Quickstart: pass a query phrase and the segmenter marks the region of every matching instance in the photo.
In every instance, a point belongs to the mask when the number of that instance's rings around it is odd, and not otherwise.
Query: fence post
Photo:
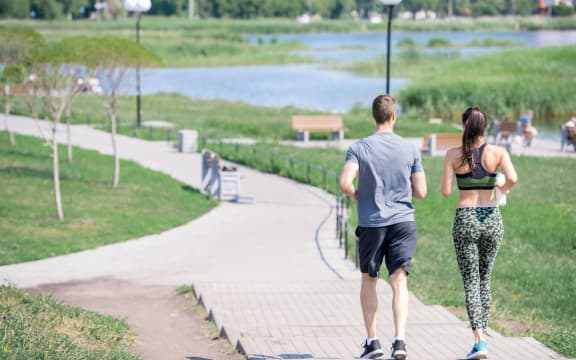
[[[307,173],[306,177],[308,185],[309,184],[311,183],[310,178],[310,170],[311,166],[309,161],[307,161],[306,165]]]
[[[344,258],[347,259],[348,257],[348,223],[347,219],[344,219]]]

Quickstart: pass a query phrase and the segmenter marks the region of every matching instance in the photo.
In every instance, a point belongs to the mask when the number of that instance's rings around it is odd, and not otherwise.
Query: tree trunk
[[[57,214],[59,220],[62,221],[64,217],[62,205],[60,188],[59,169],[58,142],[57,144],[56,137],[57,125],[56,121],[53,125],[52,144],[53,173],[54,196]]]
[[[116,134],[116,115],[114,111],[110,115],[111,125],[111,136],[114,158],[114,171],[113,184],[113,188],[117,188],[119,183],[120,171],[119,154],[118,154]]]
[[[69,164],[72,164],[73,158],[73,151],[71,141],[71,128],[70,124],[71,108],[71,103],[70,103],[67,108],[66,115],[66,120],[67,140],[67,159]]]
[[[9,126],[8,122],[8,118],[10,114],[11,107],[10,100],[10,86],[5,84],[4,88],[5,100],[6,98],[5,107],[4,122],[5,128],[9,135],[9,140],[11,145],[15,145],[15,140],[14,135]]]

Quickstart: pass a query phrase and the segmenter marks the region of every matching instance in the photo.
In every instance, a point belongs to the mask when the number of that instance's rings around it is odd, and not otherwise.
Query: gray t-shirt
[[[346,156],[346,162],[353,162],[359,164],[358,195],[358,225],[364,227],[381,227],[407,221],[414,221],[412,199],[411,174],[424,171],[421,162],[420,155],[415,146],[394,133],[380,132],[358,141],[349,147]]]

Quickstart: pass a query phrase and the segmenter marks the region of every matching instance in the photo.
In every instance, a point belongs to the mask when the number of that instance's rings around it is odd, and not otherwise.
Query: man
[[[409,300],[407,282],[411,261],[416,247],[417,233],[413,214],[412,197],[425,198],[427,190],[426,179],[418,150],[411,144],[393,132],[397,120],[396,99],[389,95],[380,95],[373,100],[372,112],[376,125],[376,133],[358,141],[348,149],[340,180],[340,188],[347,195],[358,200],[358,227],[356,232],[359,237],[359,253],[362,276],[360,298],[367,336],[361,358],[376,358],[383,355],[376,328],[376,315],[378,303],[376,290],[379,270],[384,258],[390,278],[390,282],[393,292],[393,310],[395,330],[391,357],[398,360],[406,359],[405,332]],[[354,180],[359,173],[357,190],[354,186]]]

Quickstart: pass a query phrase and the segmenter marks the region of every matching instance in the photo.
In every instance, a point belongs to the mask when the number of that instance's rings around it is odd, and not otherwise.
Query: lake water
[[[251,104],[275,107],[292,106],[329,112],[347,112],[357,104],[368,105],[375,95],[385,92],[386,79],[381,77],[366,77],[329,69],[317,64],[304,65],[278,65],[190,68],[142,69],[142,94],[148,94],[177,92],[183,95],[201,99],[223,99]],[[302,54],[314,57],[322,61],[345,62],[374,58],[386,54],[386,33],[371,33],[369,34],[313,34],[275,35],[278,41],[298,40],[311,48]],[[419,33],[405,32],[392,34],[392,54],[400,50],[394,45],[403,38],[412,38],[416,43],[425,44],[432,37],[442,37],[454,44],[466,44],[475,39],[482,40],[486,38],[503,39],[513,41],[528,47],[538,47],[576,44],[576,31],[541,31],[533,32],[498,33],[494,32],[470,33],[452,32]],[[461,56],[471,56],[501,50],[497,48],[472,48],[459,49]],[[393,77],[395,69],[391,68],[391,92],[394,93],[407,84],[408,80]],[[257,42],[259,37],[264,41],[271,41],[272,36],[249,36],[245,39],[251,42]],[[446,51],[445,48],[432,51]]]

